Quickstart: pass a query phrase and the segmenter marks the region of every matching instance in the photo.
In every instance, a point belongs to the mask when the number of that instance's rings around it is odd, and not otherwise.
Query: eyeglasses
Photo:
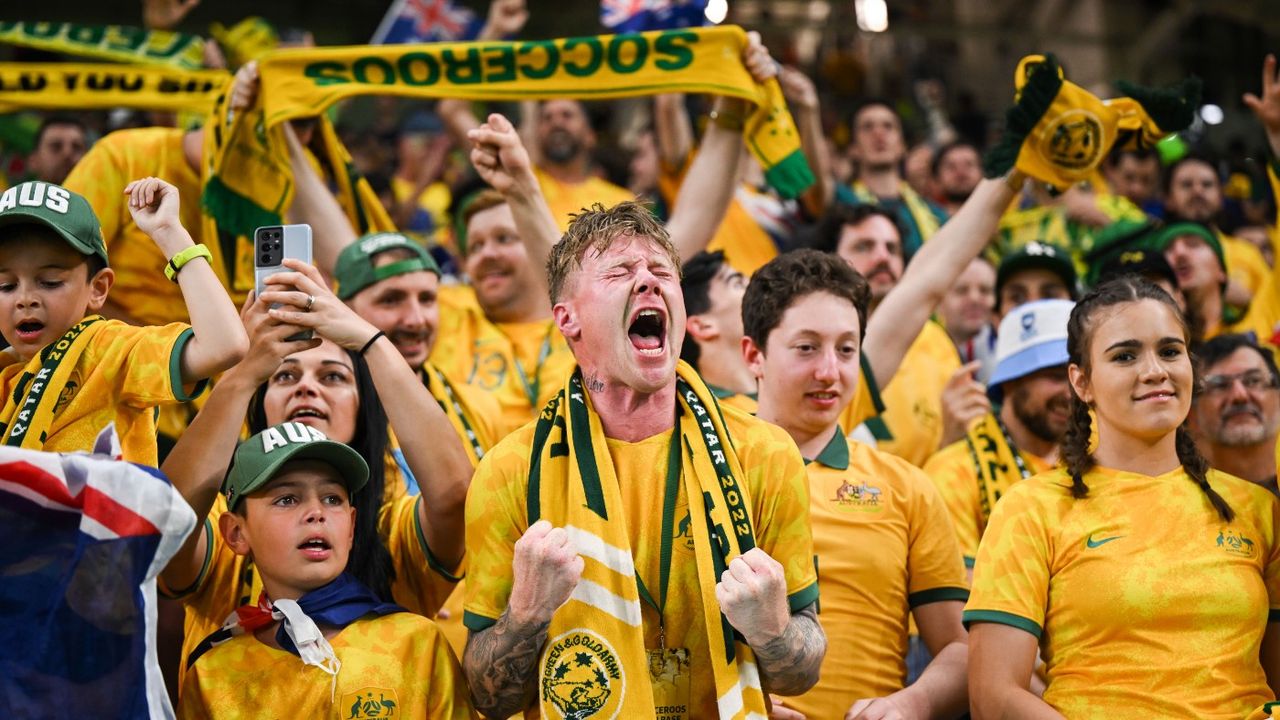
[[[1251,370],[1236,374],[1223,374],[1211,375],[1204,378],[1202,389],[1203,393],[1207,395],[1221,394],[1230,391],[1238,380],[1248,392],[1256,392],[1277,387],[1277,380],[1267,373],[1257,370]]]

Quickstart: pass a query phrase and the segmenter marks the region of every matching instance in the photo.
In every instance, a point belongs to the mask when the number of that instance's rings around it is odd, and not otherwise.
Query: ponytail
[[[1229,523],[1234,519],[1234,512],[1225,499],[1211,487],[1207,477],[1209,466],[1207,459],[1201,454],[1190,433],[1185,426],[1179,426],[1176,432],[1176,448],[1178,458],[1188,476],[1194,481],[1206,496],[1223,521]]]
[[[1073,390],[1071,404],[1071,414],[1061,447],[1061,458],[1072,481],[1071,493],[1074,498],[1081,499],[1087,496],[1088,488],[1082,477],[1095,466],[1095,460],[1089,451],[1089,443],[1092,431],[1091,418],[1088,406],[1076,396]]]

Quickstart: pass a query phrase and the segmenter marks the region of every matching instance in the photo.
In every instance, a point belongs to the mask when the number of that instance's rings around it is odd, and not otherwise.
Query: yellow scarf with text
[[[3,432],[5,445],[37,450],[42,449],[54,420],[62,393],[71,378],[80,357],[95,335],[104,325],[98,323],[102,316],[89,316],[70,328],[61,338],[45,347],[27,363],[13,393],[6,401],[0,415],[0,428]],[[86,435],[81,447],[92,448],[100,427],[84,427]]]
[[[602,427],[577,369],[561,392],[542,411],[536,424],[531,456],[527,512],[530,525],[542,517],[567,531],[586,562],[581,580],[570,599],[553,617],[546,646],[537,668],[542,717],[581,717],[591,713],[604,717],[653,717],[655,705],[643,636],[639,588],[619,486]],[[679,463],[679,478],[689,503],[692,531],[699,586],[721,720],[765,716],[765,701],[752,649],[737,638],[715,601],[715,585],[730,561],[755,546],[749,499],[739,479],[744,477],[713,394],[686,363],[677,366],[677,403],[671,463]]]
[[[989,413],[966,434],[966,442],[977,473],[981,518],[979,532],[983,531],[998,500],[1017,482],[1025,477],[1024,465],[1016,454],[1018,450],[1011,446],[995,414]]]
[[[124,107],[146,110],[175,112],[190,111],[208,113],[231,80],[231,75],[221,70],[188,70],[170,67],[100,63],[0,63],[0,113],[31,109],[50,110],[91,110]]]
[[[131,64],[166,66],[172,68],[193,70],[203,67],[204,39],[198,35],[117,25],[88,25],[76,23],[36,22],[9,22],[0,22],[0,44],[8,44],[73,55]]]

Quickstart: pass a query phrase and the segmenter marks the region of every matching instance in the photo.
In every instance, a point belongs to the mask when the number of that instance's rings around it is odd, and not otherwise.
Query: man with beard
[[[680,255],[667,232],[643,206],[630,202],[580,213],[548,259],[548,290],[557,329],[567,340],[578,365],[537,419],[502,440],[478,467],[467,502],[468,588],[465,623],[471,631],[463,663],[477,709],[496,719],[536,706],[543,716],[654,717],[763,717],[768,710],[764,692],[799,695],[815,683],[827,643],[816,618],[817,591],[804,465],[795,445],[783,430],[730,407],[720,407],[697,373],[678,361],[686,318],[679,282]]]
[[[1195,395],[1190,420],[1200,448],[1214,468],[1261,485],[1277,494],[1276,465],[1277,435],[1280,431],[1280,374],[1271,353],[1261,348],[1249,336],[1234,334],[1216,337],[1201,346],[1195,351],[1203,384]]]
[[[961,140],[946,145],[939,149],[932,159],[931,171],[934,185],[940,197],[941,207],[948,216],[953,215],[970,195],[982,179],[981,158],[977,148],[969,142]]]
[[[972,568],[980,539],[996,502],[1016,482],[1049,469],[1056,463],[1060,442],[1068,424],[1070,395],[1067,374],[1067,323],[1074,303],[1066,300],[1041,300],[1022,305],[1006,315],[1000,325],[997,346],[997,362],[988,391],[991,401],[999,404],[999,409],[987,415],[961,439],[937,452],[924,467],[946,503],[967,567]]]
[[[921,196],[904,181],[900,169],[906,150],[901,121],[896,111],[886,101],[875,100],[866,102],[853,116],[850,155],[856,164],[857,174],[850,188],[838,188],[837,200],[860,203],[876,203],[887,207],[901,229],[902,258],[908,259],[935,233],[947,217],[941,209]]]

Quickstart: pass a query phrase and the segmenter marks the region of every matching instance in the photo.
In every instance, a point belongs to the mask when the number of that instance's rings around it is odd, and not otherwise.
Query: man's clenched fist
[[[571,596],[581,577],[584,563],[564,529],[553,527],[547,520],[540,520],[531,526],[515,544],[513,563],[514,580],[508,608],[509,617],[515,622],[526,625],[538,625],[550,622],[553,615]]]
[[[716,598],[725,616],[753,648],[757,648],[781,636],[786,629],[790,620],[785,577],[783,567],[760,548],[754,548],[730,562],[715,590]]]

